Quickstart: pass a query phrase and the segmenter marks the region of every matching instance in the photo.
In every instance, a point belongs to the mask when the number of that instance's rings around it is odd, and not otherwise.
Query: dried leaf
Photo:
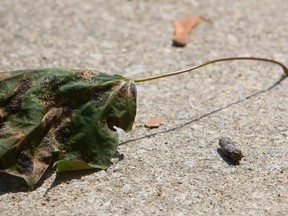
[[[54,69],[41,69],[37,70],[17,71],[0,73],[0,168],[2,172],[22,177],[31,188],[36,184],[51,163],[52,155],[56,154],[58,158],[54,164],[57,172],[62,172],[72,170],[93,169],[105,169],[110,165],[110,160],[116,152],[118,141],[117,135],[113,127],[116,126],[126,131],[130,131],[132,127],[136,113],[136,89],[134,81],[117,75],[109,75],[95,71],[84,70]]]
[[[237,148],[230,138],[226,137],[222,137],[219,141],[219,144],[221,148],[221,150],[225,156],[231,159],[236,162],[238,162],[242,159],[243,155],[241,151]]]
[[[173,45],[182,47],[187,45],[189,42],[189,35],[194,28],[198,25],[201,20],[202,19],[198,16],[196,17],[185,17],[181,19],[174,21],[174,32]]]
[[[145,127],[152,129],[153,128],[157,128],[159,127],[161,123],[161,119],[158,117],[154,117],[149,119],[148,119],[145,124]]]

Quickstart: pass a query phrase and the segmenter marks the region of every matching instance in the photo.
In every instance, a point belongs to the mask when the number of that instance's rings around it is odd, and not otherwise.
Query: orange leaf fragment
[[[149,119],[148,119],[145,124],[145,128],[146,127],[151,129],[152,128],[158,128],[161,124],[161,119],[158,117],[154,117]]]
[[[183,47],[187,45],[189,41],[189,35],[191,32],[198,24],[201,20],[201,17],[199,16],[195,17],[185,17],[181,19],[174,21],[174,32],[173,45]]]

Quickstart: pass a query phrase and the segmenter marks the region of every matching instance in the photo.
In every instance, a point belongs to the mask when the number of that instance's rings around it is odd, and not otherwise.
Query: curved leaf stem
[[[134,80],[135,83],[137,83],[149,81],[166,77],[178,75],[184,73],[190,72],[196,69],[212,64],[219,62],[229,61],[242,60],[247,60],[260,61],[273,63],[278,65],[282,67],[287,77],[288,75],[288,67],[286,66],[282,63],[278,61],[272,59],[256,57],[231,57],[227,58],[221,58],[213,60],[208,61],[204,63],[191,67],[181,70],[164,74],[145,78],[135,79]]]

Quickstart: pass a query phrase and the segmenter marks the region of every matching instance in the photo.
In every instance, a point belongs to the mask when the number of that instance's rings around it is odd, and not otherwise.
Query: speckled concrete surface
[[[18,191],[11,185],[14,180],[1,176],[0,215],[288,215],[288,149],[288,79],[284,80],[273,88],[248,99],[195,121],[193,120],[271,86],[278,81],[283,73],[281,68],[270,64],[255,62],[234,62],[232,63],[221,63],[201,69],[194,73],[138,85],[138,113],[133,130],[128,134],[121,134],[119,151],[125,155],[125,159],[110,167],[107,171],[64,174],[56,178],[54,171],[49,171],[37,189],[31,192]],[[29,68],[50,67],[86,67],[133,77],[147,76],[184,68],[213,58],[233,56],[256,56],[273,58],[288,64],[287,54],[288,22],[288,2],[284,0],[242,1],[218,0],[167,0],[151,1],[135,0],[109,1],[105,0],[85,1],[69,0],[57,1],[0,0],[0,35],[1,71]],[[193,31],[189,45],[184,48],[175,48],[171,46],[173,31],[172,21],[187,15],[203,15],[213,20],[213,25],[203,22]],[[245,157],[240,166],[232,166],[225,162],[217,152],[218,140],[222,136],[230,136],[242,151]],[[163,119],[163,124],[157,129],[149,130],[143,126],[148,117],[158,116]]]

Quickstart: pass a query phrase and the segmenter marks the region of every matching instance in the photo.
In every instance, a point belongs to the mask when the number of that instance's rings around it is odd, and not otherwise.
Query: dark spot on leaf
[[[136,88],[135,83],[132,82],[130,85],[130,92],[132,96],[132,97],[136,97],[137,93],[137,89]]]
[[[70,117],[72,115],[72,111],[70,106],[66,105],[68,106],[63,106],[63,112],[66,117]]]
[[[121,98],[125,98],[127,96],[128,90],[128,84],[126,83],[119,89],[118,94],[118,96]]]
[[[33,161],[25,154],[21,154],[21,155],[18,161],[17,167],[20,173],[27,175],[31,174],[33,172],[34,164],[33,166]]]
[[[60,82],[59,78],[56,76],[50,75],[46,77],[44,77],[41,81],[41,92],[38,96],[39,99],[45,108],[47,108],[47,109],[56,105],[59,99],[58,95],[56,94],[56,90],[58,89]]]
[[[22,98],[25,92],[26,92],[32,87],[32,83],[31,79],[26,78],[21,80],[19,85],[17,89],[15,91],[8,99],[7,104],[4,110],[10,114],[14,114],[20,110],[22,102]]]
[[[102,92],[96,92],[93,97],[92,99],[92,103],[97,107],[99,107],[104,106],[109,98],[109,93],[107,93],[100,91]]]
[[[50,153],[52,153],[54,149],[53,144],[54,146],[55,140],[52,134],[50,133],[49,133],[44,137],[43,138],[41,143],[45,149],[46,150]]]
[[[21,94],[25,93],[30,87],[31,89],[32,84],[32,80],[29,78],[24,78],[26,79],[22,79],[20,82],[20,84],[17,90],[18,93]]]
[[[70,137],[71,137],[71,133],[69,129],[66,127],[60,127],[60,128],[56,130],[54,134],[55,135],[55,139],[58,140],[56,141],[62,144],[67,145]]]
[[[58,78],[57,77],[57,76],[50,75],[46,77],[44,77],[41,81],[41,87],[47,90],[52,91],[56,90],[58,87],[60,82]]]

